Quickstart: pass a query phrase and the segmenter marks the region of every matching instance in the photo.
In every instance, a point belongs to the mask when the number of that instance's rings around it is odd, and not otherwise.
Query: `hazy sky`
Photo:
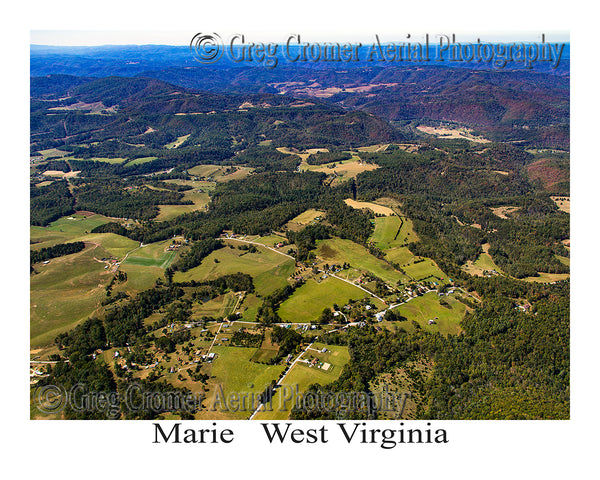
[[[242,31],[233,31],[214,29],[224,40],[235,33],[245,34],[247,42],[284,42],[291,33],[300,33],[304,41],[361,41],[370,42],[374,41],[375,34],[379,34],[381,41],[395,42],[404,40],[409,32],[414,41],[421,41],[424,34],[429,33],[431,41],[435,41],[435,36],[439,34],[449,35],[456,32],[456,42],[473,41],[480,37],[483,42],[505,42],[522,41],[537,42],[541,41],[541,34],[545,32],[546,42],[569,42],[569,32],[554,32],[550,31],[524,32],[470,31],[472,32],[424,30],[415,31],[405,30],[392,30],[388,28],[383,31],[376,30],[359,32],[354,29],[346,33],[342,31],[317,31],[308,29],[303,31],[288,31],[266,30],[254,31],[250,29]],[[138,44],[188,45],[192,37],[199,32],[193,31],[83,31],[38,30],[30,32],[30,44],[49,45],[84,46]]]

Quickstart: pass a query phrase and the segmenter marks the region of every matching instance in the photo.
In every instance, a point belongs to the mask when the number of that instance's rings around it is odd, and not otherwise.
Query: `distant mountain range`
[[[192,56],[189,47],[157,46],[52,47],[31,45],[31,77],[54,75],[44,84],[32,80],[32,95],[41,94],[35,89],[42,88],[48,93],[88,82],[91,78],[112,76],[152,78],[194,90],[223,94],[269,94],[297,98],[309,98],[348,109],[364,111],[396,125],[454,123],[471,128],[479,134],[496,141],[516,142],[527,146],[569,148],[570,97],[569,48],[565,48],[559,67],[555,71],[547,64],[535,64],[532,70],[508,67],[503,69],[491,68],[485,64],[454,64],[442,62],[434,65],[417,63],[359,63],[306,62],[282,64],[270,69],[263,66],[243,66],[228,59],[226,55],[215,65],[200,65]]]

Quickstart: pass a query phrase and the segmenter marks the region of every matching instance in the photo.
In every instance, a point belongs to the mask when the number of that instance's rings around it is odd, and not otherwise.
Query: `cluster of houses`
[[[180,248],[181,246],[181,244],[179,243],[172,243],[167,247],[166,251],[174,251]]]

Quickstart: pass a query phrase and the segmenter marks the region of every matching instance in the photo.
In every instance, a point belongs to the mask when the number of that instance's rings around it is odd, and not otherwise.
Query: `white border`
[[[4,326],[3,363],[7,375],[2,397],[4,416],[9,428],[4,430],[11,453],[5,456],[5,469],[40,474],[47,478],[80,478],[88,476],[119,476],[125,473],[152,478],[185,474],[208,478],[222,476],[307,478],[311,476],[403,476],[466,478],[564,478],[587,466],[593,471],[597,395],[595,359],[591,356],[598,338],[598,314],[592,303],[597,284],[596,266],[596,238],[590,224],[596,223],[597,161],[597,123],[591,112],[597,107],[597,79],[591,74],[597,60],[592,11],[555,1],[531,4],[513,0],[499,3],[469,2],[433,2],[408,4],[404,2],[326,2],[322,1],[282,2],[167,2],[151,0],[142,3],[108,0],[101,3],[74,1],[31,2],[10,6],[18,10],[17,18],[5,12],[2,42],[6,56],[3,71],[3,142],[5,186],[2,190],[5,223],[2,249],[5,253],[3,283]],[[431,422],[447,428],[451,442],[445,446],[415,445],[386,450],[371,445],[349,446],[341,443],[322,446],[268,447],[258,422],[219,422],[220,428],[231,424],[238,438],[234,444],[212,446],[186,445],[152,445],[152,424],[145,422],[29,422],[27,369],[29,280],[27,272],[28,204],[28,166],[29,30],[71,30],[84,28],[92,30],[141,30],[245,32],[265,38],[268,33],[276,39],[293,32],[330,39],[335,35],[370,36],[374,33],[515,30],[538,32],[571,30],[572,50],[572,263],[572,420],[556,422]]]

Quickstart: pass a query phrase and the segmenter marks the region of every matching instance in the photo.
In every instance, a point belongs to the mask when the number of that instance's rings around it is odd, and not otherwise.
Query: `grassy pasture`
[[[88,234],[74,239],[77,241],[82,241],[100,245],[111,255],[118,259],[123,258],[126,254],[128,252],[139,246],[139,243],[131,239],[112,233],[100,233],[98,234]]]
[[[386,252],[385,258],[390,261],[396,263],[400,265],[405,265],[411,262],[415,257],[413,253],[406,247],[395,247],[387,250]]]
[[[456,334],[460,333],[461,329],[459,324],[466,312],[466,306],[457,300],[451,295],[441,297],[435,292],[431,292],[424,295],[412,299],[406,303],[394,309],[398,313],[406,317],[408,321],[394,324],[399,325],[407,330],[414,329],[410,321],[414,320],[425,330],[433,332],[438,332],[442,334]],[[446,300],[451,308],[440,305],[439,301],[443,298]],[[436,323],[432,325],[427,324],[430,319],[433,319]]]
[[[51,157],[63,157],[69,153],[55,148],[49,148],[51,149],[40,150],[39,152],[44,158],[44,160]]]
[[[220,182],[224,182],[236,179],[244,178],[254,171],[254,169],[249,167],[242,167],[236,166],[234,172],[228,174],[225,172],[226,168],[218,165],[198,165],[188,169],[188,174],[199,177],[209,178],[213,181]]]
[[[566,280],[570,275],[569,273],[559,274],[550,273],[542,272],[538,272],[539,276],[535,277],[528,277],[524,279],[525,281],[532,282],[547,283],[551,283],[559,281]]]
[[[292,222],[304,225],[308,224],[315,220],[315,218],[324,216],[324,212],[313,209],[309,209],[299,215],[290,221]]]
[[[165,269],[171,264],[177,255],[177,251],[166,251],[166,248],[171,244],[171,240],[160,241],[140,248],[131,253],[123,263],[124,264],[152,267],[157,267]]]
[[[260,295],[267,295],[276,289],[284,287],[287,283],[287,278],[293,273],[295,264],[294,260],[262,247],[257,247],[260,253],[247,253],[236,248],[241,242],[232,241],[233,248],[225,247],[215,251],[206,257],[200,265],[186,272],[175,272],[174,281],[181,281],[213,279],[223,275],[241,272],[247,273],[253,277],[256,290]]]
[[[417,281],[428,279],[428,280],[437,281],[434,279],[443,279],[443,281],[447,281],[447,277],[441,269],[436,265],[434,261],[428,258],[424,258],[422,262],[415,263],[402,267],[406,273]]]
[[[30,237],[31,249],[38,250],[45,247],[49,247],[61,243],[66,243],[79,240],[86,241],[85,237],[79,238],[85,235],[95,227],[102,224],[110,222],[110,218],[95,214],[91,216],[75,215],[60,218],[46,227],[30,226]]]
[[[165,148],[170,149],[177,148],[187,140],[191,134],[186,134],[188,135],[179,136],[176,140],[165,145]]]
[[[256,350],[255,348],[215,346],[211,350],[217,354],[217,358],[213,361],[212,374],[215,378],[211,380],[215,387],[220,387],[227,398],[232,393],[244,394],[245,393],[259,395],[272,380],[276,380],[284,369],[284,365],[265,365],[250,361]],[[246,418],[252,413],[251,409],[235,412],[232,407],[228,412],[223,412],[230,418]],[[214,388],[206,403],[210,409],[213,405],[217,408],[217,412],[222,410],[220,404],[216,402],[216,395],[219,389]]]
[[[36,268],[37,273],[30,276],[30,342],[32,347],[42,346],[52,342],[57,334],[71,329],[87,318],[100,306],[100,302],[105,296],[104,286],[110,282],[112,275],[104,270],[104,264],[93,259],[110,255],[101,247],[89,246],[82,251],[74,254],[52,259],[47,265],[41,265]]]
[[[380,250],[385,250],[405,244],[408,241],[413,241],[415,237],[409,239],[412,228],[412,222],[410,227],[404,225],[405,221],[399,217],[392,214],[391,216],[379,217],[374,220],[375,224],[375,228],[373,234],[370,239]]]
[[[272,330],[266,328],[265,332],[265,336],[261,345],[259,349],[255,353],[252,358],[253,361],[258,362],[267,362],[276,356],[279,348],[276,344],[272,343],[271,336]]]
[[[388,207],[371,202],[363,202],[357,201],[349,198],[344,200],[346,204],[355,209],[362,209],[366,208],[372,211],[377,214],[388,215],[393,215],[394,213],[392,209]]]
[[[346,262],[356,269],[370,272],[387,282],[395,284],[399,281],[408,281],[407,277],[393,268],[385,262],[371,255],[364,247],[346,239],[332,238],[334,239],[321,240],[317,241],[317,256],[330,264],[333,263],[342,264]]]
[[[141,157],[127,162],[126,166],[130,166],[135,165],[146,163],[153,161],[157,159],[157,157],[149,156],[151,157]]]
[[[74,215],[63,217],[53,222],[46,227],[37,227],[52,232],[62,232],[77,235],[82,235],[87,233],[95,227],[113,221],[110,219],[102,215],[96,214],[89,216],[74,214]]]
[[[370,296],[366,292],[336,278],[329,277],[319,283],[313,279],[309,279],[305,284],[300,287],[286,300],[280,306],[278,313],[284,321],[301,323],[305,323],[317,320],[324,308],[330,307],[335,303],[341,306],[345,304],[351,299],[358,299]]]
[[[353,156],[351,159],[342,161],[332,162],[321,165],[310,165],[307,163],[301,163],[301,170],[306,171],[312,171],[325,173],[329,175],[335,173],[337,176],[336,180],[332,184],[332,185],[354,178],[360,173],[377,169],[380,166],[370,163],[361,163],[359,156]]]
[[[163,205],[159,206],[160,213],[155,220],[162,221],[170,220],[180,215],[198,210],[203,210],[210,203],[210,198],[205,186],[206,182],[194,181],[186,181],[176,180],[169,183],[184,184],[192,185],[193,189],[184,192],[183,200],[191,200],[194,205]]]
[[[189,175],[201,177],[210,177],[221,170],[221,167],[217,165],[197,165],[187,170]]]

